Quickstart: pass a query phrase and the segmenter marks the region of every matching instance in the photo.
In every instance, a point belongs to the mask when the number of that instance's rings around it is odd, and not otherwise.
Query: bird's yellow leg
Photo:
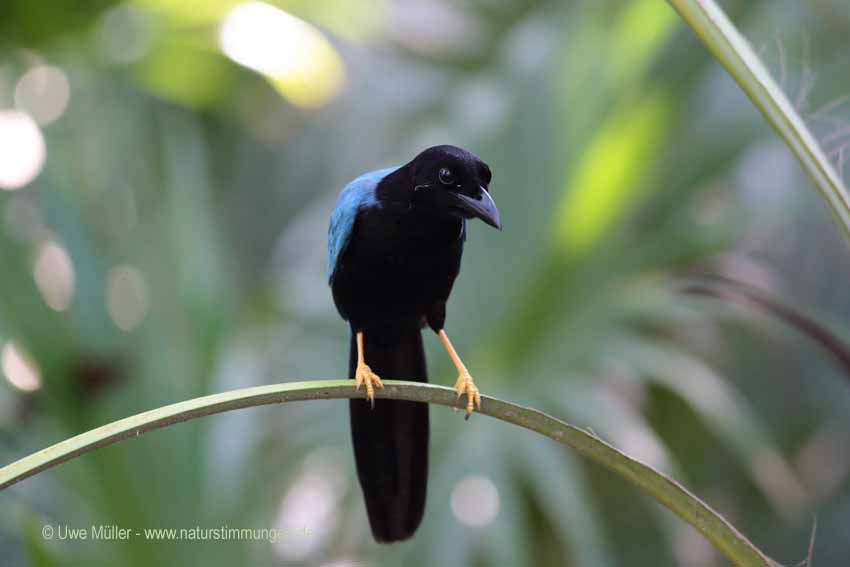
[[[475,407],[480,411],[481,405],[481,397],[478,389],[465,365],[457,353],[445,331],[441,329],[438,333],[440,339],[458,371],[458,378],[454,387],[459,399],[465,393],[467,397],[467,403],[466,407],[467,419]]]
[[[374,408],[374,387],[383,388],[380,377],[372,371],[370,367],[365,362],[363,339],[363,332],[361,331],[356,333],[357,355],[357,365],[355,374],[356,386],[356,390],[359,390],[360,386],[365,384],[366,390],[366,397]]]

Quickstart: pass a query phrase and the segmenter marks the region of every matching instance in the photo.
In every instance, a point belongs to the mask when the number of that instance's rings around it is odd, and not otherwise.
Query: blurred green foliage
[[[301,75],[239,66],[218,36],[236,1],[37,2],[6,0],[0,6],[0,109],[27,106],[21,79],[35,66],[59,67],[70,84],[69,104],[57,121],[41,125],[48,157],[40,174],[23,188],[0,193],[0,344],[12,342],[37,365],[42,382],[34,393],[0,385],[0,458],[5,463],[73,434],[137,412],[203,394],[261,383],[343,376],[347,359],[347,329],[334,312],[324,275],[326,222],[338,189],[362,171],[402,162],[430,143],[452,143],[469,148],[489,162],[506,229],[500,234],[474,226],[449,311],[448,327],[483,391],[561,416],[674,476],[713,505],[771,556],[790,565],[805,558],[813,516],[817,516],[816,564],[850,564],[850,396],[837,368],[818,346],[767,317],[676,293],[676,281],[715,273],[752,283],[803,309],[846,337],[848,249],[793,157],[665,3],[655,0],[590,2],[282,1],[273,4],[309,24],[306,35],[329,43],[342,65],[341,91],[321,84],[322,62]],[[500,424],[433,408],[432,479],[425,522],[413,542],[388,548],[372,544],[350,456],[345,402],[240,411],[151,433],[30,479],[0,495],[0,556],[13,565],[148,564],[361,564],[723,565],[697,534],[614,477],[547,442]],[[847,147],[850,14],[843,0],[724,2],[842,170]],[[111,524],[131,528],[284,528],[290,536],[277,541],[62,541],[41,536],[43,525],[82,527]],[[66,310],[52,310],[34,273],[47,241],[62,246],[73,266],[73,294]],[[453,489],[468,476],[488,478],[498,493],[498,514],[482,528],[464,525],[452,507]],[[433,382],[450,384],[455,377],[436,340],[427,338]]]

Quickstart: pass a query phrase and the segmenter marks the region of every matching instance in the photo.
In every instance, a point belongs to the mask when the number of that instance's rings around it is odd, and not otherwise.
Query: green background
[[[57,90],[25,94],[21,78],[35,67],[55,65],[69,82],[68,106],[56,121],[40,126],[48,156],[41,174],[21,189],[0,192],[0,344],[14,343],[38,367],[42,385],[31,393],[0,380],[0,462],[7,463],[62,439],[127,415],[207,393],[280,381],[343,377],[347,366],[347,329],[334,310],[325,278],[325,227],[338,190],[362,172],[405,162],[429,144],[450,143],[469,148],[490,164],[504,231],[472,224],[463,269],[449,305],[448,330],[483,392],[543,410],[591,430],[629,454],[674,476],[724,515],[770,556],[789,565],[805,559],[815,517],[814,565],[850,565],[850,396],[845,373],[819,344],[761,312],[725,301],[683,294],[681,284],[720,275],[755,285],[847,337],[850,256],[839,231],[787,148],[666,3],[656,0],[562,2],[421,0],[297,1],[273,3],[302,21],[324,51],[278,49],[264,55],[302,63],[306,79],[254,72],[227,57],[217,39],[236,3],[226,0],[95,2],[4,0],[0,7],[0,108],[27,111]],[[547,440],[492,420],[433,407],[430,494],[424,524],[410,543],[378,548],[371,540],[350,453],[346,402],[332,401],[245,410],[163,429],[94,453],[19,484],[0,495],[0,558],[12,565],[234,565],[432,565],[721,566],[725,563],[694,530],[614,476]],[[843,175],[850,145],[850,13],[846,0],[723,1]],[[80,528],[276,528],[288,535],[279,541],[62,541],[41,536],[44,525]],[[64,249],[75,276],[69,306],[52,310],[33,276],[47,242]],[[499,504],[484,526],[465,525],[455,489],[472,476],[480,503]],[[426,337],[432,382],[452,385],[456,374],[435,337]],[[133,326],[113,312],[137,310]]]

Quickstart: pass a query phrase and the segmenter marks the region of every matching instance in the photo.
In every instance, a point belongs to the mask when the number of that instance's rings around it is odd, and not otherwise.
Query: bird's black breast
[[[459,270],[465,231],[464,221],[458,218],[433,215],[402,204],[391,203],[358,211],[350,242],[341,256],[331,285],[335,303],[342,316],[350,321],[353,329],[380,332],[390,340],[393,335],[414,326],[418,329],[424,321],[441,326],[444,315],[444,306]]]

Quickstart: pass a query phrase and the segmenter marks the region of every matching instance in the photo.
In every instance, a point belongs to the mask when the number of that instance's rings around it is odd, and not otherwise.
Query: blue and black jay
[[[335,306],[351,327],[349,377],[365,388],[365,399],[350,399],[350,419],[355,462],[373,535],[378,543],[408,539],[419,526],[424,512],[428,470],[429,417],[427,403],[392,400],[374,400],[374,388],[382,388],[381,378],[428,381],[421,331],[427,323],[438,335],[459,373],[455,386],[458,396],[466,395],[467,418],[481,403],[479,391],[445,331],[446,303],[459,270],[469,219],[477,218],[500,230],[500,214],[488,192],[492,172],[482,160],[462,148],[444,145],[427,148],[407,164],[364,174],[347,185],[340,194],[330,220],[328,236],[328,275]]]

